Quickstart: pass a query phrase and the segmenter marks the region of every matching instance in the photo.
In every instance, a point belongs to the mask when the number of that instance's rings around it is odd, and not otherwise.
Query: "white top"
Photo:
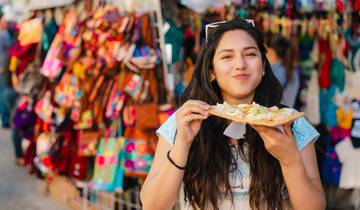
[[[345,138],[345,139],[338,143],[335,147],[336,152],[342,165],[341,173],[340,178],[340,182],[339,187],[347,189],[360,188],[360,149],[358,149],[354,148],[351,142],[351,138]]]

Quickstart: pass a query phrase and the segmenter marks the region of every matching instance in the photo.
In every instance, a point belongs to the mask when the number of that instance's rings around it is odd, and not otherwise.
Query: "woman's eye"
[[[233,57],[231,55],[228,55],[221,57],[221,59],[231,59]]]
[[[256,53],[250,53],[246,54],[246,56],[251,56],[249,57],[256,56]]]

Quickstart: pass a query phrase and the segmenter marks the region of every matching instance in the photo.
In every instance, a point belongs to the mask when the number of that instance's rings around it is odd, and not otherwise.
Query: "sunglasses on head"
[[[205,25],[205,30],[206,42],[208,42],[208,38],[211,33],[211,31],[220,25],[229,21],[218,21],[220,22],[215,22]],[[252,25],[252,27],[255,27],[255,23],[254,20],[250,19],[244,19],[245,21],[246,22]]]

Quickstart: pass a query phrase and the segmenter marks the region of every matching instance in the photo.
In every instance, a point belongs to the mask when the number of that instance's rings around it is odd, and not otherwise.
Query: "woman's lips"
[[[233,77],[237,80],[244,80],[248,79],[250,75],[248,74],[239,74],[234,76]]]

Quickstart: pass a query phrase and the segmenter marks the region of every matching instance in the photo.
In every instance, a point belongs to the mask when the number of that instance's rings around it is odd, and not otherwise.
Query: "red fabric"
[[[30,141],[30,144],[24,153],[24,157],[25,165],[28,165],[33,166],[33,161],[36,155],[36,145],[34,141]],[[32,166],[31,168],[33,168]]]
[[[319,82],[319,86],[322,88],[326,89],[330,86],[331,82],[330,77],[330,70],[332,58],[332,54],[329,41],[328,39],[325,40],[320,38],[318,40],[319,43],[320,59],[322,61],[320,69]]]
[[[287,15],[288,17],[292,17],[294,6],[293,7],[294,3],[294,2],[293,0],[289,0],[287,1],[286,2],[286,9]]]
[[[89,157],[81,157],[77,155],[77,151],[73,151],[71,155],[70,162],[68,170],[68,175],[73,178],[82,180],[86,179],[89,165]]]
[[[336,0],[336,4],[337,10],[339,13],[343,13],[344,11],[344,7],[343,0]]]
[[[259,0],[260,7],[266,7],[268,3],[268,1],[266,0]]]
[[[51,156],[51,160],[54,166],[54,171],[59,174],[64,174],[67,172],[71,155],[71,148],[73,143],[72,138],[72,133],[70,132],[64,132],[59,134],[59,137],[54,145],[57,148],[53,148],[52,154],[49,156]]]
[[[360,12],[360,0],[353,0],[353,11]]]
[[[329,132],[334,144],[336,144],[347,137],[351,137],[351,129],[346,129],[339,127],[333,127],[335,128],[331,128]]]
[[[20,62],[16,70],[16,72],[18,75],[23,73],[27,66],[35,59],[37,48],[37,44],[34,44],[23,46],[20,44],[20,41],[16,41],[10,48],[8,52],[9,54],[9,56],[13,56],[19,59]]]

